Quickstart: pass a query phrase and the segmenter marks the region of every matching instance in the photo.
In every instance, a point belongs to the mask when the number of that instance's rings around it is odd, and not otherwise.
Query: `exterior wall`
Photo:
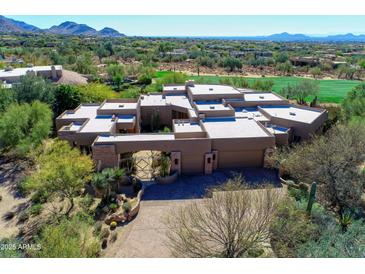
[[[142,126],[149,126],[151,123],[151,119],[152,115],[155,111],[159,113],[159,120],[161,125],[166,125],[171,127],[172,123],[172,111],[171,106],[141,106],[141,122]]]
[[[255,138],[250,138],[234,139],[230,138],[224,139],[212,139],[212,149],[218,151],[218,168],[225,168],[248,167],[257,167],[262,166],[263,160],[264,150],[268,147],[275,147],[275,136],[267,136],[269,137]]]
[[[284,119],[282,118],[271,116],[263,109],[259,107],[260,112],[264,113],[267,117],[270,117],[270,121],[273,125],[274,124],[288,128],[291,128],[291,134],[293,137],[296,136],[301,137],[302,140],[305,140],[309,138],[321,129],[324,123],[327,119],[328,115],[327,111],[323,111],[321,115],[311,124],[296,121]],[[303,107],[305,109],[309,109],[311,108]]]
[[[93,146],[92,153],[93,158],[96,164],[98,169],[101,169],[109,167],[117,167],[119,164],[119,154],[116,153],[114,145],[110,144],[111,145],[103,145]]]
[[[241,150],[239,151],[219,151],[218,168],[229,168],[250,167],[261,167],[263,163],[264,157],[264,150]]]

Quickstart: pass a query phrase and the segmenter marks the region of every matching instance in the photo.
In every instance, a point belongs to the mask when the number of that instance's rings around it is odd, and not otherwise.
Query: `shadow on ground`
[[[263,168],[242,168],[244,169],[230,170],[222,170],[216,171],[211,175],[198,174],[196,175],[186,175],[180,176],[178,180],[172,184],[164,185],[155,184],[147,187],[143,196],[143,200],[172,200],[187,199],[202,198],[205,194],[207,189],[213,186],[216,186],[225,182],[236,174],[242,174],[249,185],[259,185],[269,181],[273,183],[277,188],[281,186],[277,171]]]

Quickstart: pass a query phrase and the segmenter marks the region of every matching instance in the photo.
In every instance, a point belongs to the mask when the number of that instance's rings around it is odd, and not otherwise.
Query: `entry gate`
[[[126,173],[134,176],[140,179],[145,180],[150,180],[158,176],[159,172],[159,164],[161,160],[161,152],[157,151],[147,151],[144,153],[140,153],[142,152],[135,153],[131,156],[127,157],[123,157],[120,161],[120,167],[125,169]]]

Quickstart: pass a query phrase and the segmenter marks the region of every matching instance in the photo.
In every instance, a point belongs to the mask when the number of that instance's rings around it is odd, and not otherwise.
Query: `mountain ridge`
[[[88,36],[113,37],[124,37],[125,35],[110,27],[106,27],[99,31],[85,24],[80,24],[70,21],[66,21],[58,25],[53,26],[47,29],[41,29],[33,25],[28,24],[24,22],[5,17],[0,15],[0,32],[9,33],[46,33],[62,35]]]
[[[47,29],[42,29],[35,26],[0,15],[0,32],[7,33],[47,33],[63,35],[91,36],[102,37],[125,37],[126,35],[121,33],[116,30],[109,27],[105,27],[99,31],[85,24],[80,24],[70,21],[66,21],[56,26],[53,26]],[[283,32],[275,34],[258,36],[165,36],[171,38],[175,37],[200,38],[212,39],[231,40],[265,41],[282,42],[365,42],[365,34],[355,35],[351,33],[322,36],[312,36],[298,33],[294,34],[291,34],[287,32]],[[157,38],[161,36],[153,36]]]

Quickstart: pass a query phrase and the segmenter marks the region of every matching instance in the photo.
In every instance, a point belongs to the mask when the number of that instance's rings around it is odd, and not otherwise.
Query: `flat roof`
[[[273,134],[287,134],[287,133],[289,129],[284,127],[276,126],[272,126],[270,127],[266,127],[267,130]]]
[[[198,111],[208,111],[225,110],[229,110],[231,109],[227,106],[224,106],[223,104],[219,102],[207,101],[199,101],[195,102]]]
[[[111,110],[122,109],[126,109],[130,110],[138,108],[137,107],[137,102],[105,102],[100,108],[100,109],[105,110]]]
[[[176,121],[175,121],[174,126],[174,132],[178,133],[193,132],[203,132],[203,131],[199,123],[197,122]]]
[[[288,106],[261,106],[261,108],[271,116],[294,121],[311,124],[311,123],[319,117],[322,113],[323,112],[312,109],[305,109],[293,106],[294,105],[290,105]]]
[[[80,105],[80,107],[75,110],[76,111],[70,110],[65,112],[60,118],[63,119],[68,119],[89,118],[93,118],[96,116],[97,112],[97,109],[101,106],[99,105]]]
[[[163,91],[170,91],[185,92],[186,90],[186,89],[185,85],[163,85]]]
[[[173,105],[183,107],[183,108],[192,109],[192,107],[188,98],[186,95],[170,95],[154,94],[150,94],[148,95],[143,95],[143,100],[141,97],[141,106],[158,106]]]
[[[90,119],[80,131],[80,132],[84,133],[88,133],[88,132],[92,133],[96,133],[100,132],[101,133],[106,132],[110,132],[112,128],[112,127],[115,123],[115,121],[112,121],[112,116],[108,115],[98,115],[100,116],[96,116],[94,119]]]
[[[175,136],[172,134],[125,134],[123,135],[99,135],[99,136],[95,142],[96,143],[119,142],[142,141],[149,141],[170,140],[174,140]]]
[[[235,117],[240,118],[252,118],[257,121],[267,122],[271,120],[263,114],[264,113],[259,112],[257,108],[255,107],[250,108],[250,107],[245,108],[241,107],[237,107],[236,109],[235,107]]]
[[[19,77],[25,75],[29,71],[36,71],[34,72],[43,71],[51,71],[51,67],[53,66],[32,66],[34,67],[19,68],[15,68],[11,70],[4,70],[6,69],[0,70],[0,77]],[[56,65],[54,66],[56,70],[62,70],[62,66],[60,65]]]
[[[239,138],[260,137],[264,137],[271,136],[260,126],[259,126],[255,120],[246,118],[240,118],[231,117],[227,118],[207,118],[203,120],[203,124],[210,138]]]
[[[224,95],[237,94],[241,94],[241,92],[234,88],[230,86],[222,85],[213,85],[197,84],[193,85],[195,86],[190,86],[188,87],[193,95],[200,95],[219,94]]]
[[[273,93],[269,92],[255,93],[254,92],[250,93],[244,94],[244,97],[245,101],[256,101],[260,102],[271,101],[283,101],[283,99]]]

